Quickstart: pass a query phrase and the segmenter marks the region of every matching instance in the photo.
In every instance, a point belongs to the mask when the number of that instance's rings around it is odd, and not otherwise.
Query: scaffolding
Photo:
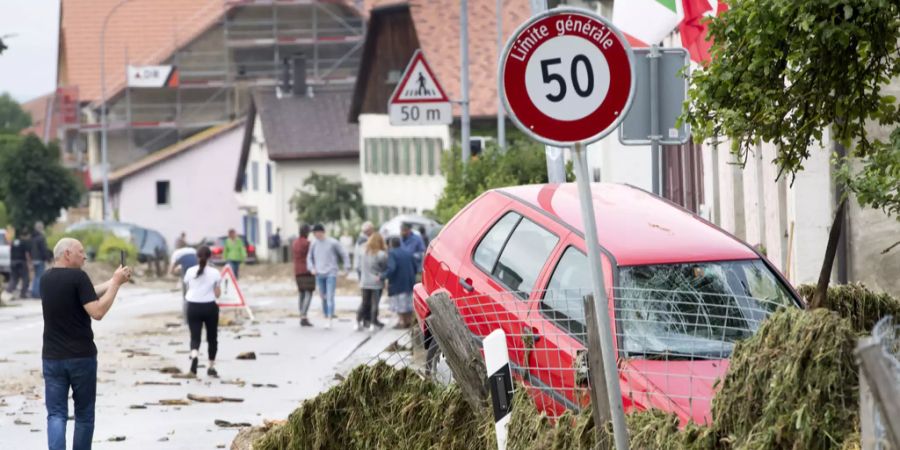
[[[108,131],[110,138],[111,164],[114,168],[131,162],[139,156],[162,148],[206,128],[231,121],[244,115],[249,104],[249,93],[252,88],[278,85],[287,60],[301,54],[306,59],[307,85],[316,90],[347,89],[355,83],[365,32],[365,22],[359,10],[348,2],[313,0],[211,0],[210,4],[197,13],[205,18],[218,17],[204,32],[181,40],[179,34],[186,35],[187,30],[173,29],[173,45],[166,54],[156,54],[149,59],[153,64],[174,65],[179,82],[173,87],[147,88],[125,87],[108,99]],[[83,119],[77,127],[84,137],[100,131],[99,117]]]

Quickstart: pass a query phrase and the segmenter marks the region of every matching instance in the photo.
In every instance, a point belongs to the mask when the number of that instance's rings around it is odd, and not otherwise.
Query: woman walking
[[[368,328],[371,332],[381,328],[385,325],[378,321],[378,309],[385,282],[381,278],[382,273],[386,270],[388,256],[385,242],[381,234],[376,231],[369,236],[364,249],[360,256],[358,267],[360,268],[360,287],[362,291],[362,300],[357,313],[357,330]]]
[[[204,324],[206,328],[209,362],[207,373],[209,377],[219,377],[214,365],[217,352],[217,330],[219,318],[219,308],[215,301],[221,294],[219,283],[221,279],[219,271],[207,265],[211,252],[208,246],[202,246],[196,251],[199,264],[188,269],[183,280],[187,287],[186,299],[187,303],[187,316],[190,333],[190,374],[197,376],[198,358],[201,339],[201,332]]]
[[[315,276],[310,273],[307,264],[307,258],[310,246],[310,243],[308,238],[310,231],[309,225],[303,225],[300,229],[300,237],[293,242],[292,247],[292,252],[294,267],[295,278],[299,294],[298,304],[300,316],[300,326],[309,327],[313,326],[308,319],[308,313],[316,283]]]

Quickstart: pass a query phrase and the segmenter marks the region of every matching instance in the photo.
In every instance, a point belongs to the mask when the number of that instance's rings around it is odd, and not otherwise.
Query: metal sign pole
[[[574,144],[573,151],[574,166],[583,222],[584,233],[592,282],[592,291],[596,304],[596,320],[600,338],[600,347],[615,440],[616,450],[628,450],[628,434],[626,426],[620,386],[613,345],[608,304],[604,283],[593,204],[587,170],[587,159],[583,144],[579,142]]]
[[[470,132],[469,99],[469,66],[468,31],[468,0],[461,0],[460,5],[460,36],[461,58],[461,106],[462,110],[461,119],[461,149],[463,164],[468,164],[471,157]]]
[[[505,112],[502,100],[502,94],[498,89],[497,108],[498,106],[497,117],[497,139],[499,148],[502,152],[506,152],[506,147]],[[502,18],[503,12],[503,0],[496,0],[497,37],[498,64],[499,64],[500,56],[503,50],[503,22]]]
[[[565,166],[562,149],[555,146],[545,145],[545,154],[548,178],[548,183],[566,183]],[[530,0],[532,16],[542,13],[548,9],[546,0]]]
[[[649,56],[650,71],[650,115],[651,133],[650,137],[651,143],[652,173],[652,187],[653,193],[661,197],[663,196],[662,175],[662,168],[661,155],[659,145],[660,136],[659,123],[659,100],[658,96],[659,82],[659,65],[660,53],[658,44],[652,44]]]

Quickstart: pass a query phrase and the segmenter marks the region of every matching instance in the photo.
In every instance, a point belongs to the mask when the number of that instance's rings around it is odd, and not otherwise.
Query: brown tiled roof
[[[244,122],[244,118],[229,123],[212,127],[193,135],[170,146],[149,154],[137,161],[110,173],[109,178],[109,183],[117,183],[130,176],[142,171],[168,159],[190,150],[201,144],[207,142],[228,131],[236,128]],[[99,189],[101,186],[99,179],[92,184],[92,189]]]
[[[45,142],[56,137],[51,134],[55,131],[55,115],[52,114],[52,109],[55,98],[55,93],[51,92],[21,104],[22,109],[31,116],[32,121],[32,125],[25,129],[21,130],[20,134],[25,135],[33,133]],[[48,113],[51,113],[50,122],[51,120],[50,128],[47,127]]]
[[[110,97],[125,85],[125,52],[127,47],[128,59],[134,64],[153,64],[166,60],[176,47],[176,41],[181,45],[191,40],[208,28],[220,18],[226,5],[222,0],[133,0],[121,6],[111,17],[106,30],[105,49],[106,92]],[[100,98],[100,33],[104,17],[120,0],[62,0],[61,15],[60,46],[59,85],[78,85],[81,101],[94,101]]]
[[[459,35],[460,29],[459,0],[409,0],[416,32],[424,54],[446,92],[454,100],[460,100],[460,48]],[[470,114],[475,117],[496,115],[497,110],[497,64],[498,58],[496,12],[496,0],[468,0],[469,54]],[[504,44],[512,32],[531,15],[529,0],[503,0],[502,17]],[[454,114],[460,115],[459,106],[454,106]]]
[[[297,97],[277,98],[273,90],[258,90],[253,93],[253,100],[258,118],[262,126],[269,158],[273,160],[285,160],[311,158],[346,157],[358,155],[359,147],[358,125],[347,123],[347,118],[352,95],[349,91],[328,91],[316,92],[313,97],[301,96]]]

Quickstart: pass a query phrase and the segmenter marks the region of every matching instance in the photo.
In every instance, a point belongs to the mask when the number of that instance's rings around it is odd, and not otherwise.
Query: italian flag
[[[683,46],[689,50],[692,60],[699,63],[709,62],[709,49],[712,43],[706,39],[707,30],[703,20],[706,16],[716,16],[727,10],[727,6],[723,0],[616,0],[614,4],[613,17],[613,24],[625,34],[633,46],[644,47],[660,42],[678,27],[681,37]]]

